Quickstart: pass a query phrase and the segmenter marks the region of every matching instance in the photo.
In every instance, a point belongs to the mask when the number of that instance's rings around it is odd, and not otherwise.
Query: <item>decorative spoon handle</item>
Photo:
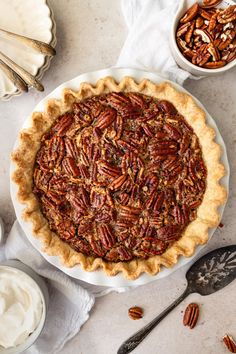
[[[125,354],[129,353],[134,350],[151,331],[160,323],[162,319],[163,319],[180,303],[190,294],[188,287],[186,289],[182,295],[177,299],[159,315],[155,318],[148,324],[140,330],[137,332],[123,343],[118,350],[117,354]]]
[[[0,28],[0,33],[7,35],[9,37],[14,38],[31,47],[42,54],[48,55],[50,56],[54,56],[56,53],[55,49],[50,45],[41,41],[36,40],[31,38],[16,34],[16,33],[11,32],[4,30]]]
[[[34,87],[39,91],[44,91],[44,87],[43,86],[33,75],[28,72],[5,55],[0,51],[0,59],[12,68],[27,84]]]
[[[0,67],[7,76],[20,91],[24,91],[26,92],[28,91],[28,87],[27,85],[21,77],[13,70],[6,64],[0,59]]]

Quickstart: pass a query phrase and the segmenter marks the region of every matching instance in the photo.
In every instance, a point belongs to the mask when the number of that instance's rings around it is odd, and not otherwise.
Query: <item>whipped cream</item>
[[[32,279],[26,274],[18,269],[6,266],[0,266],[0,347],[8,348],[16,346],[24,342],[28,337],[37,327],[41,318],[43,309],[42,296],[38,287]]]

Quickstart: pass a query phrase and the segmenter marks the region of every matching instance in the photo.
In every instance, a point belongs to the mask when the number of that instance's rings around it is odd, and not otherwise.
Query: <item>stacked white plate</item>
[[[49,7],[46,0],[9,0],[0,0],[0,28],[18,34],[45,42],[55,47],[56,43],[56,26],[52,11]],[[0,38],[0,51],[26,70],[39,79],[41,79],[44,73],[49,67],[51,58],[39,53],[28,47],[20,43],[16,40],[10,39],[1,33]],[[13,84],[5,74],[0,69],[0,99],[4,101],[22,93]]]

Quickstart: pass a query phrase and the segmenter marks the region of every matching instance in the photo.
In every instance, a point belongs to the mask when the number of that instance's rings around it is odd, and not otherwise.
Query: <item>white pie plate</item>
[[[12,0],[8,1],[4,0],[0,0],[0,28],[12,32],[39,40],[49,44],[55,47],[56,43],[56,26],[53,14],[47,3],[47,0]],[[29,47],[21,44],[18,40],[10,39],[1,33],[0,38],[0,51],[2,52],[23,68],[39,79],[41,79],[44,73],[49,67],[51,58],[35,51]],[[22,95],[22,92],[16,88],[7,76],[0,69],[0,99],[4,101],[8,100],[14,96]]]
[[[107,276],[103,270],[99,270],[92,272],[86,272],[78,265],[71,268],[64,267],[60,262],[59,257],[49,256],[41,250],[41,243],[32,234],[32,226],[30,222],[25,222],[22,218],[22,214],[24,207],[17,199],[17,192],[18,188],[16,184],[11,181],[10,183],[11,195],[17,218],[32,245],[40,252],[47,261],[68,275],[77,279],[85,281],[92,284],[115,287],[134,286],[144,284],[160,278],[166,277],[182,266],[192,261],[197,254],[204,246],[198,246],[193,257],[189,258],[180,257],[176,265],[171,268],[163,268],[161,272],[154,276],[143,274],[137,279],[132,281],[124,278],[124,276],[120,273],[113,277]],[[107,76],[113,76],[118,82],[125,76],[133,76],[137,81],[141,81],[143,78],[147,78],[156,83],[167,81],[158,75],[153,73],[130,69],[122,69],[112,68],[88,73],[80,75],[73,79],[64,83],[58,87],[50,94],[46,97],[35,107],[34,111],[43,111],[46,103],[51,98],[60,99],[63,88],[69,88],[77,90],[82,82],[89,82],[94,84],[101,78]],[[199,101],[195,98],[199,106],[205,110],[208,124],[214,128],[216,132],[216,142],[222,146],[222,161],[227,171],[226,175],[222,178],[221,182],[228,191],[229,181],[229,167],[226,149],[224,142],[216,125],[212,117],[207,112]],[[25,121],[22,128],[26,128],[30,126],[30,116]],[[172,83],[179,91],[188,92],[180,86],[172,82]],[[10,170],[11,175],[14,171],[15,167],[14,163],[11,163]],[[211,238],[216,228],[209,230],[209,238]],[[222,216],[225,205],[224,205],[219,208],[220,215]],[[14,148],[18,146],[19,141],[16,141]]]

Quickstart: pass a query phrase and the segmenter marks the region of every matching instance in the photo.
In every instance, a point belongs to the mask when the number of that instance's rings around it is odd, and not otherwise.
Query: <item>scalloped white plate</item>
[[[24,207],[17,199],[17,192],[18,188],[16,184],[11,181],[10,183],[11,195],[12,200],[18,220],[32,245],[40,252],[47,261],[55,266],[65,273],[73,277],[87,282],[92,284],[115,287],[134,286],[144,284],[169,275],[182,266],[192,261],[198,253],[204,246],[198,246],[193,257],[189,258],[180,257],[176,265],[170,269],[163,268],[161,272],[154,276],[143,274],[136,280],[128,280],[123,277],[122,272],[112,277],[107,276],[103,270],[99,270],[92,272],[86,272],[78,265],[71,268],[64,267],[60,262],[59,257],[49,256],[41,250],[41,242],[32,236],[32,226],[30,222],[25,222],[22,218],[22,214]],[[70,88],[76,90],[82,82],[89,82],[94,84],[101,78],[107,76],[112,76],[119,82],[123,77],[128,75],[134,77],[138,81],[147,78],[156,83],[167,81],[160,76],[153,73],[130,69],[124,69],[112,68],[88,73],[80,75],[73,79],[64,83],[54,90],[51,94],[46,97],[35,107],[34,111],[43,111],[46,103],[51,98],[60,99],[63,88]],[[199,106],[205,110],[208,124],[214,128],[216,132],[216,142],[222,146],[222,160],[227,172],[221,181],[228,191],[229,179],[229,167],[225,144],[213,119],[207,112],[199,101],[195,98]],[[22,128],[26,128],[30,126],[30,116],[25,121]],[[172,83],[179,91],[188,92],[180,86],[172,82]],[[10,168],[10,176],[14,172],[15,166],[12,161]],[[222,216],[225,205],[224,205],[219,208],[220,215]],[[210,229],[209,234],[209,239],[213,234],[215,229]],[[19,141],[16,141],[14,148],[18,146]]]
[[[56,26],[52,12],[49,7],[46,0],[0,0],[0,28],[45,42],[55,47],[56,43]],[[0,51],[2,52],[14,61],[39,79],[42,77],[44,72],[49,68],[51,57],[38,53],[32,49],[20,43],[16,40],[7,38],[8,37],[2,34],[0,36]],[[14,96],[22,94],[22,92],[17,89],[4,73],[0,69],[0,99],[4,101],[8,100]]]

